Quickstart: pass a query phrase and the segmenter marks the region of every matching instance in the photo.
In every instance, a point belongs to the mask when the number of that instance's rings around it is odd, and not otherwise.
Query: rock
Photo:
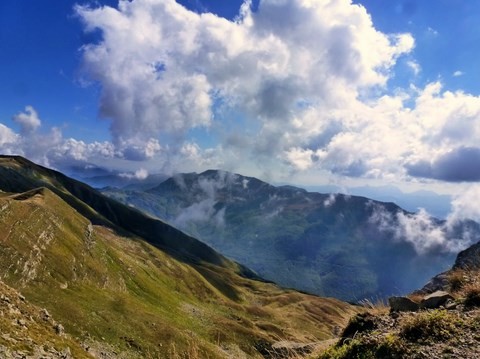
[[[421,309],[422,308],[431,309],[435,309],[445,305],[448,300],[452,300],[453,302],[454,298],[447,292],[443,291],[437,291],[423,298],[420,304]]]
[[[22,319],[17,319],[17,324],[22,327],[26,327],[26,321]]]
[[[444,273],[439,274],[431,279],[422,289],[414,292],[414,294],[424,295],[433,293],[437,291],[442,291],[446,290],[449,286],[450,285],[448,277],[448,272],[444,272]]]
[[[50,318],[51,317],[48,311],[44,308],[40,310],[40,316],[43,320],[48,321]]]
[[[419,305],[410,299],[406,297],[398,296],[393,296],[395,297],[390,297],[388,300],[390,308],[391,308],[391,312],[409,312],[416,311],[419,309]]]
[[[64,333],[64,328],[62,324],[57,324],[54,326],[55,332],[59,335],[63,335]]]
[[[445,309],[449,310],[453,310],[457,308],[458,304],[455,301],[451,300],[447,300],[444,306],[445,306]]]
[[[480,268],[480,243],[477,243],[460,252],[457,256],[453,269],[462,269],[472,271]]]

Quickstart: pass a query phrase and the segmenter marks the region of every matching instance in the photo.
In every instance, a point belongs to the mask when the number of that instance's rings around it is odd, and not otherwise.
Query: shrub
[[[331,348],[320,356],[319,359],[401,359],[409,357],[403,340],[393,335],[387,334],[386,336],[378,339],[369,338],[353,339],[340,346],[334,347]]]
[[[465,273],[463,270],[456,270],[452,272],[447,277],[451,292],[456,292],[462,289],[464,286],[466,282]]]
[[[464,303],[466,307],[479,307],[480,305],[480,286],[475,284],[470,284],[464,288]]]
[[[451,314],[444,310],[433,310],[435,311],[421,313],[406,320],[402,325],[400,329],[400,336],[411,342],[426,341],[430,339],[443,340],[449,338],[457,332],[458,319]]]
[[[349,322],[343,331],[341,335],[342,338],[354,338],[356,334],[361,332],[370,331],[376,328],[375,317],[370,314],[366,312],[362,313],[356,315],[349,320]]]

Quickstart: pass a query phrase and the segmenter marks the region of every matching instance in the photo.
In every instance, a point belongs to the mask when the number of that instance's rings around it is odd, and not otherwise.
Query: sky
[[[84,1],[24,0],[0,2],[0,153],[23,155],[35,162],[79,176],[113,170],[141,178],[151,173],[190,172],[216,168],[259,177],[268,181],[310,185],[333,184],[343,186],[363,184],[380,185],[391,184],[410,189],[433,189],[462,198],[480,198],[480,108],[479,30],[480,2],[465,0],[388,0],[259,0],[255,1],[183,0]],[[471,217],[480,216],[470,207]]]

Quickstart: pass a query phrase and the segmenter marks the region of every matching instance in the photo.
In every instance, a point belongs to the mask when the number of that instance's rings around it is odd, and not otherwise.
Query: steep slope
[[[434,274],[446,269],[454,259],[454,255],[434,247],[420,255],[413,240],[401,234],[398,213],[410,221],[409,214],[394,204],[373,201],[362,197],[314,193],[290,186],[275,187],[257,179],[220,171],[211,170],[200,174],[193,173],[174,176],[149,191],[107,190],[105,194],[169,222],[207,243],[228,256],[253,269],[263,277],[274,281],[282,285],[324,295],[351,300],[357,300],[367,297],[384,297],[395,294],[408,292],[420,286]],[[453,241],[461,235],[463,228],[457,228],[444,235]],[[479,226],[474,223],[465,224],[476,237],[480,233]],[[431,228],[441,228],[442,221],[433,222]]]
[[[268,356],[276,342],[279,352],[286,350],[277,342],[315,343],[332,337],[335,326],[342,325],[357,308],[333,299],[325,299],[281,289],[272,284],[249,279],[240,275],[248,271],[219,255],[208,247],[154,219],[145,217],[136,211],[107,199],[87,186],[20,158],[3,157],[1,162],[0,193],[0,279],[23,294],[32,303],[45,309],[64,326],[67,335],[87,349],[84,355],[136,358],[144,357],[235,358]],[[0,330],[18,342],[19,334],[3,323]],[[129,220],[139,220],[152,227],[141,229],[134,223],[122,225]],[[150,242],[126,229],[148,233]],[[66,343],[72,354],[76,347]],[[44,187],[30,188],[38,184]]]
[[[147,240],[154,245],[187,262],[205,261],[217,265],[232,265],[225,258],[201,242],[162,222],[149,217],[140,212],[119,203],[104,196],[87,185],[67,177],[61,173],[36,165],[22,157],[0,156],[0,190],[15,193],[29,191],[36,188],[47,187],[94,224],[106,225],[138,235]],[[245,267],[245,274],[252,274]]]
[[[342,338],[318,358],[323,359],[376,358],[446,358],[459,359],[480,357],[480,338],[478,334],[480,327],[480,244],[477,243],[458,254],[455,263],[451,269],[434,277],[426,286],[416,291],[407,298],[395,298],[389,312],[384,308],[375,307],[368,313],[362,313],[353,317],[341,334]]]
[[[12,358],[25,358],[25,357],[69,359],[76,358],[92,358],[79,343],[63,333],[63,326],[55,321],[45,309],[37,307],[28,302],[22,294],[0,281],[0,326],[1,330],[0,343],[0,357],[5,359]]]

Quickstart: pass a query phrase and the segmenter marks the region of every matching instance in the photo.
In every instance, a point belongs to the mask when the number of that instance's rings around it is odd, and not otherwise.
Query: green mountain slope
[[[256,271],[259,275],[282,285],[318,294],[350,300],[357,300],[367,297],[385,297],[393,294],[406,293],[420,286],[436,273],[445,269],[454,261],[454,254],[445,252],[440,248],[419,255],[410,239],[397,235],[397,213],[409,215],[393,203],[384,203],[370,200],[362,197],[314,193],[290,186],[275,187],[257,179],[220,171],[211,170],[200,174],[193,173],[174,176],[149,191],[136,191],[107,189],[105,194],[160,218],[213,246],[217,250]],[[478,224],[468,223],[469,231],[477,236],[480,232]],[[457,228],[446,236],[454,240],[461,229]],[[389,226],[382,226],[382,218],[390,218]],[[432,225],[441,227],[441,220]]]
[[[107,199],[87,186],[20,158],[2,157],[0,167],[0,277],[8,285],[22,292],[29,302],[45,309],[65,327],[65,333],[86,348],[85,355],[103,353],[116,357],[134,358],[181,357],[193,358],[262,357],[273,351],[272,345],[281,341],[300,343],[314,343],[333,337],[334,327],[343,325],[356,308],[334,299],[326,299],[281,289],[272,284],[249,279],[241,275],[250,272],[218,254],[208,247],[161,222],[145,216],[139,212]],[[19,334],[3,324],[0,329],[14,338]],[[72,352],[78,348],[73,344],[68,346]],[[137,234],[146,233],[146,238]]]

